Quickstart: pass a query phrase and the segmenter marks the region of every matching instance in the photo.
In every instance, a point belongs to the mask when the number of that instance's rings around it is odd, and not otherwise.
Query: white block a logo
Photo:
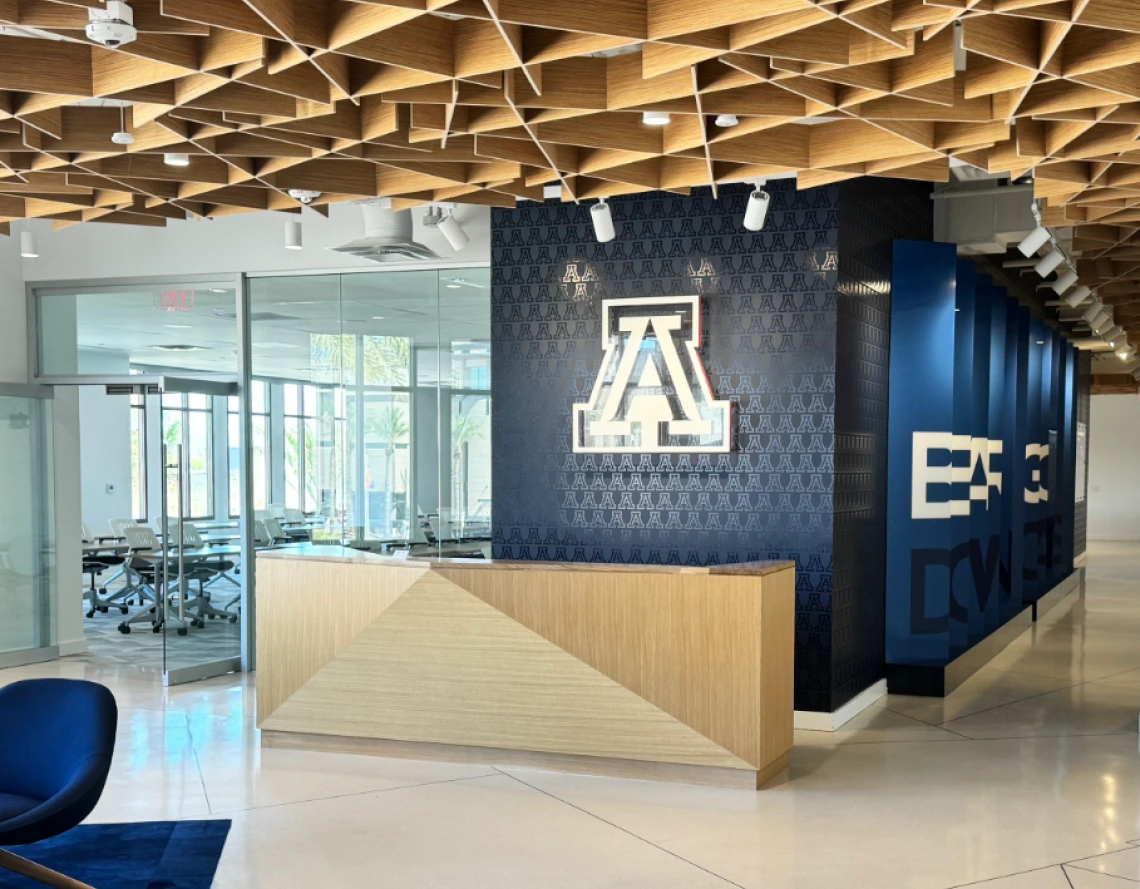
[[[1026,449],[1026,459],[1029,466],[1030,476],[1030,486],[1025,488],[1024,495],[1025,502],[1029,504],[1035,504],[1049,501],[1049,492],[1045,487],[1042,475],[1045,464],[1050,455],[1050,444],[1027,444]]]
[[[715,399],[697,351],[701,338],[701,313],[700,296],[686,296],[603,300],[602,309],[603,361],[587,403],[573,405],[573,450],[577,452],[726,452],[730,451],[731,402]]]

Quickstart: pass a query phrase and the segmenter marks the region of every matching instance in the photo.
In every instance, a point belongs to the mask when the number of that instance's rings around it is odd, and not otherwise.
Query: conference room
[[[214,279],[186,278],[35,285],[29,292],[29,313],[36,319],[35,366],[40,381],[78,387],[83,585],[72,600],[83,612],[83,635],[89,651],[123,665],[139,667],[173,685],[239,669],[252,643],[253,553],[258,550],[339,544],[383,554],[484,556],[490,544],[490,272],[481,268]]]

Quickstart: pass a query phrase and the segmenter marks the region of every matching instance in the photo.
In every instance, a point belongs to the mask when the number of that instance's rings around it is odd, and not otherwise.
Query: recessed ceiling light
[[[191,325],[177,324],[165,324],[164,327],[171,329],[191,329]]]
[[[228,291],[224,289],[218,288],[212,288],[211,287],[210,292],[215,293],[227,293]]]
[[[1045,341],[1039,340],[1035,342],[1038,345],[1043,345]]]
[[[452,283],[445,286],[449,289],[460,289],[460,284],[456,283]]]
[[[669,124],[671,119],[669,113],[657,111],[645,111],[643,114],[643,124],[653,126],[664,126]]]
[[[722,128],[730,128],[739,125],[739,120],[737,116],[733,114],[721,114],[716,117],[715,122],[715,126]]]
[[[178,167],[188,167],[190,163],[189,155],[185,153],[164,153],[164,163],[169,166]]]
[[[372,316],[372,320],[384,320],[386,316]]]

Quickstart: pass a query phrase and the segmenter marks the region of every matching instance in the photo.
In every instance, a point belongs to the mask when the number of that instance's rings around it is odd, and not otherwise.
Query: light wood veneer
[[[791,745],[794,614],[794,564],[757,563],[724,571],[648,566],[644,568],[450,560],[396,560],[323,547],[297,553],[278,552],[258,557],[258,722],[267,744],[499,763],[755,787],[781,770]]]

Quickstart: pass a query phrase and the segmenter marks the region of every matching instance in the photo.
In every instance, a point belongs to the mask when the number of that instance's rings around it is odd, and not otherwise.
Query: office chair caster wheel
[[[191,626],[198,629],[204,628],[205,624],[202,620],[191,620]]]
[[[108,606],[97,606],[97,610],[101,613],[108,613],[109,609]]]
[[[128,608],[125,606],[120,606],[120,610],[123,615],[129,614],[128,613]]]
[[[183,627],[177,629],[177,634],[180,636],[187,636],[188,632],[187,628]]]
[[[117,626],[120,633],[125,634],[130,634],[131,630],[130,626],[124,622]]]
[[[235,616],[229,618],[229,623],[234,624],[237,622],[238,618]]]
[[[89,618],[93,618],[95,614],[95,610],[91,610],[91,611],[86,612],[86,617]]]

